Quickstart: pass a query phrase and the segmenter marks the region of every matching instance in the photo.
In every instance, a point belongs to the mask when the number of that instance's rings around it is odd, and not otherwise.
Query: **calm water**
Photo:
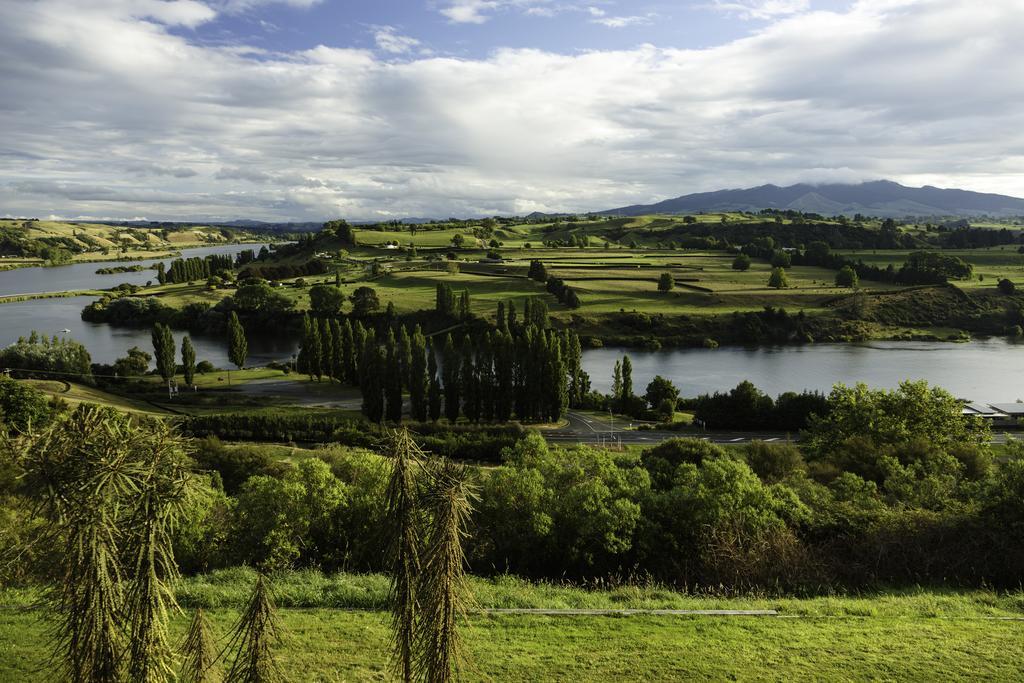
[[[94,362],[111,363],[134,345],[151,353],[150,329],[120,328],[82,321],[79,313],[95,297],[73,297],[34,300],[0,305],[0,349],[35,330],[48,336],[65,336],[64,329],[71,330],[65,335],[83,343],[89,351]],[[111,275],[97,275],[95,271],[100,267],[139,264],[145,268],[162,260],[169,264],[171,259],[154,259],[145,261],[80,264],[50,268],[26,268],[0,272],[0,295],[74,290],[110,288],[122,283],[142,284],[155,278],[155,271],[149,270]],[[289,360],[297,345],[284,339],[251,337],[249,341],[249,365],[260,365],[275,360]],[[208,360],[218,367],[229,367],[226,341],[217,337],[193,335],[198,360]],[[235,254],[246,249],[260,250],[263,244],[234,244],[181,250],[184,257],[202,257],[213,254]],[[182,332],[175,331],[179,346]]]
[[[156,271],[148,269],[161,260],[169,266],[172,258],[137,261],[86,263],[47,268],[41,267],[24,268],[0,272],[0,296],[91,289],[108,289],[124,283],[143,285],[148,281],[156,281]],[[229,254],[233,256],[243,250],[252,249],[258,252],[263,244],[230,244],[181,250],[183,257],[202,257],[215,254]],[[98,268],[141,265],[143,271],[103,275],[95,274]]]
[[[152,354],[151,334],[149,328],[124,328],[82,321],[80,315],[81,310],[92,301],[95,297],[63,298],[34,300],[0,305],[0,348],[15,342],[19,336],[28,336],[33,329],[47,336],[67,336],[84,344],[89,351],[93,362],[110,363],[126,354],[127,349],[136,346]],[[296,343],[274,338],[261,338],[250,335],[248,365],[259,366],[274,360],[288,360],[296,349]],[[207,360],[222,368],[232,367],[228,358],[226,339],[214,336],[191,335],[198,361]],[[175,330],[174,334],[178,347],[184,332]],[[61,333],[68,328],[71,333]]]
[[[837,381],[851,384],[860,381],[877,388],[892,388],[905,379],[923,379],[945,388],[958,397],[983,402],[1012,402],[1024,397],[1024,345],[999,339],[960,343],[924,342],[880,342],[865,344],[817,344],[804,346],[754,349],[734,348],[669,350],[654,352],[627,350],[632,363],[634,390],[641,394],[652,377],[659,374],[673,381],[685,396],[728,390],[746,379],[773,396],[785,391],[816,390],[827,392]],[[615,361],[621,359],[624,351],[617,349],[598,349],[584,351],[583,364],[596,390],[610,392]]]

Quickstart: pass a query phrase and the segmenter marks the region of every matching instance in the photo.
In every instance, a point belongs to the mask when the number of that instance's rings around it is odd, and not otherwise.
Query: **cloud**
[[[191,168],[182,166],[167,166],[146,162],[128,164],[124,170],[137,175],[162,176],[172,177],[181,179],[197,176],[198,172]]]
[[[324,0],[222,0],[214,3],[227,13],[239,13],[244,12],[264,6],[270,5],[279,4],[301,9],[307,9],[319,4]]]
[[[399,34],[396,28],[389,26],[375,26],[373,30],[374,39],[378,49],[391,54],[405,54],[410,52],[419,46],[422,42],[417,39]]]
[[[720,11],[739,16],[744,19],[752,19],[763,20],[796,14],[810,9],[810,0],[713,0],[713,8]]]
[[[209,220],[245,217],[270,220],[465,215],[606,208],[712,189],[830,178],[902,180],[1024,195],[1024,134],[1018,106],[1024,99],[1024,54],[1016,49],[1024,24],[1017,0],[995,0],[969,6],[961,0],[858,0],[848,12],[807,11],[771,21],[745,38],[707,49],[685,50],[652,46],[562,54],[530,49],[498,49],[482,60],[416,56],[395,60],[371,51],[325,47],[285,54],[197,44],[168,15],[158,21],[151,6],[112,0],[9,0],[0,3],[0,131],[0,208],[11,215],[81,215]]]
[[[588,7],[588,11],[591,17],[590,22],[599,24],[609,28],[624,28],[632,26],[650,24],[653,20],[653,15],[615,16],[609,16],[605,10],[595,7]]]
[[[454,23],[482,24],[488,21],[495,12],[511,9],[519,9],[529,14],[537,16],[550,16],[557,10],[552,5],[552,0],[444,0],[439,9],[440,13]]]

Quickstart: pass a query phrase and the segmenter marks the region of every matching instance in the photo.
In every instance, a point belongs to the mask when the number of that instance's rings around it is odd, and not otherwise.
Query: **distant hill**
[[[763,209],[789,209],[826,215],[853,215],[858,213],[869,216],[886,217],[921,216],[972,216],[987,215],[999,217],[1024,215],[1024,199],[1009,196],[927,186],[919,188],[907,187],[891,181],[875,181],[858,184],[799,184],[787,187],[767,185],[746,189],[737,189],[691,194],[648,205],[635,205],[599,212],[599,215],[634,216],[657,213],[691,213],[725,211],[757,211]]]

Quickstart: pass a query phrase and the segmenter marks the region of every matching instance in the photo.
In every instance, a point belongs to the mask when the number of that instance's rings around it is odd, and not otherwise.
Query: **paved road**
[[[688,437],[701,439],[720,444],[741,444],[756,440],[768,442],[799,441],[797,433],[720,431],[706,432],[640,430],[634,429],[637,423],[626,420],[601,417],[570,411],[567,415],[567,422],[563,427],[540,430],[545,439],[554,443],[580,443],[595,444],[618,443],[626,445],[651,445],[671,438]],[[277,398],[297,405],[357,410],[361,408],[361,396],[357,389],[345,388],[326,382],[321,384],[283,379],[263,379],[248,382],[238,388],[248,394]],[[1006,442],[1006,433],[993,432],[992,443]],[[407,415],[410,409],[407,402],[405,409]]]
[[[757,440],[772,442],[796,440],[796,436],[780,432],[726,432],[720,431],[703,433],[628,429],[631,425],[635,428],[636,424],[621,420],[611,420],[569,411],[567,418],[567,424],[561,428],[541,431],[547,440],[560,443],[592,443],[653,444],[667,439],[681,437],[692,437],[706,440],[716,443],[741,443]]]

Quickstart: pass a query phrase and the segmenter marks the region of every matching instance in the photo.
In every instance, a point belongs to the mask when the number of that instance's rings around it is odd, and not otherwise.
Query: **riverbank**
[[[35,300],[48,299],[69,298],[82,296],[99,297],[110,292],[103,290],[76,290],[74,291],[33,293],[5,296],[0,296],[0,305]]]

